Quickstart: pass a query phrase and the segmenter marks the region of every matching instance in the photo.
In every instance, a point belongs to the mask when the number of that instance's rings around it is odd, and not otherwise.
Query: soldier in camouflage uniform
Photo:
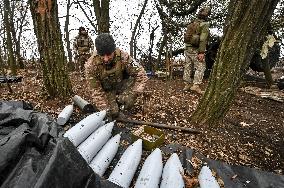
[[[89,59],[91,55],[94,50],[94,44],[91,38],[88,34],[84,27],[80,27],[79,29],[79,33],[75,38],[73,45],[73,50],[75,62],[76,70],[82,72],[84,71],[84,66],[85,62]]]
[[[186,84],[183,90],[186,91],[191,90],[201,94],[203,92],[199,86],[202,82],[203,77],[206,66],[205,61],[205,51],[209,36],[209,22],[206,21],[210,13],[210,8],[206,7],[201,9],[198,14],[196,19],[188,25],[187,30],[184,37],[185,45],[185,49],[184,53],[185,57],[184,73],[183,78]]]
[[[102,34],[98,35],[95,41],[96,50],[86,63],[85,68],[85,75],[88,83],[89,89],[92,93],[94,102],[99,111],[100,110],[108,109],[108,114],[113,118],[118,116],[120,110],[124,109],[128,110],[133,106],[138,95],[142,93],[147,80],[148,80],[145,70],[131,57],[125,52],[116,47],[114,40],[111,35],[107,33]]]

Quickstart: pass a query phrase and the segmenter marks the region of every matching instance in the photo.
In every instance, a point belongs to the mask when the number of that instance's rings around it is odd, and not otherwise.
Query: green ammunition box
[[[142,126],[140,131],[132,131],[131,138],[132,136],[132,141],[136,141],[138,139],[142,139],[143,143],[143,148],[146,150],[153,150],[153,149],[158,147],[163,144],[165,137],[164,132],[158,129],[148,126]]]

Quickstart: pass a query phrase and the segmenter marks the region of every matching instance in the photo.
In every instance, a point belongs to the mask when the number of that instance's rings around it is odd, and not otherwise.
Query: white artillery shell
[[[185,187],[183,179],[181,174],[185,173],[184,172],[182,165],[176,153],[173,153],[167,161],[164,167],[162,176],[162,180],[160,188],[181,188]]]
[[[119,145],[121,136],[122,135],[118,134],[112,138],[108,141],[94,158],[91,162],[89,166],[93,169],[94,172],[101,176],[104,174],[111,162],[115,156],[117,152]]]
[[[128,147],[124,153],[123,154],[119,161],[110,175],[108,179],[111,182],[120,186],[124,188],[128,188],[129,187],[133,177],[141,159],[142,151],[142,141],[143,140],[139,139],[138,140]]]
[[[208,166],[203,166],[201,169],[200,173],[199,174],[198,179],[200,186],[200,188],[208,188],[206,187],[215,188],[220,188],[220,187],[218,183],[214,177],[213,176],[211,171]]]
[[[76,147],[81,143],[91,134],[100,126],[102,121],[106,115],[106,111],[104,110],[99,112],[91,114],[82,120],[70,129],[64,134],[64,137],[68,137],[69,139]]]
[[[114,122],[111,122],[99,128],[94,132],[83,142],[77,148],[79,152],[82,156],[87,162],[89,164],[93,158],[104,145],[108,140],[111,136],[111,134],[114,124]]]
[[[105,121],[101,121],[101,124],[100,122],[99,127],[103,126],[106,122]]]
[[[162,173],[163,167],[162,161],[162,157],[161,150],[158,148],[156,148],[147,158],[141,170],[135,185],[135,188],[158,188],[158,187]]]
[[[58,116],[57,121],[58,124],[60,125],[64,125],[69,119],[72,114],[73,110],[73,105],[67,105],[61,112]]]

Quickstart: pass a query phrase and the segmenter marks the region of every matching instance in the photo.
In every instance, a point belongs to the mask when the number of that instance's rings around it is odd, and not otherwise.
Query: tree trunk
[[[11,24],[13,23],[10,23],[9,14],[12,15],[9,12],[10,8],[10,4],[9,0],[4,0],[4,23],[6,30],[7,43],[8,57],[8,63],[13,75],[16,75],[16,65],[14,56],[13,51],[13,47],[11,31]]]
[[[9,18],[10,20],[10,27],[13,40],[15,48],[16,61],[16,65],[21,68],[22,68],[23,70],[24,66],[21,56],[20,49],[20,41],[18,41],[17,34],[16,30],[21,28],[19,28],[21,25],[18,26],[18,28],[15,28],[14,20],[13,19],[15,15],[15,7],[20,5],[16,5],[17,2],[12,2],[12,9],[9,5],[9,10],[8,10],[10,14]],[[20,19],[25,19],[25,14],[23,18]],[[18,25],[17,22],[16,25]],[[20,32],[19,35],[21,34]]]
[[[263,35],[267,27],[267,25],[279,0],[249,0],[251,1],[243,0],[231,0],[229,7],[229,14],[226,19],[223,40],[217,54],[216,62],[214,65],[206,91],[204,95],[199,102],[198,106],[191,118],[193,123],[203,124],[205,123],[209,125],[217,123],[224,117],[230,106],[234,98],[243,76],[248,67],[254,51]]]
[[[58,17],[58,11],[57,0],[29,0],[31,12],[33,18],[34,30],[37,37],[38,47],[40,56],[40,60],[43,71],[44,86],[48,93],[52,97],[65,97],[71,95],[71,83],[68,77],[66,66],[66,61],[60,29]]]
[[[109,14],[109,10],[110,0],[93,0],[94,8],[95,13],[97,21],[97,30],[98,34],[105,33],[109,33],[110,23],[109,24],[110,19]]]
[[[71,69],[68,70],[73,70],[74,66],[74,63],[72,61],[72,51],[70,43],[69,29],[68,25],[69,26],[70,9],[71,5],[70,1],[72,0],[68,0],[67,3],[67,10],[65,24],[65,29],[64,27],[65,35],[65,39],[67,51],[68,59],[68,65],[72,67]]]
[[[134,46],[137,46],[133,43],[135,43],[135,39],[134,41],[135,37],[137,28],[140,22],[141,18],[144,13],[148,0],[145,0],[143,6],[137,19],[133,30],[132,33],[131,39],[130,42],[130,56],[133,57],[134,53],[133,54],[134,48]]]
[[[161,58],[161,57],[165,46],[167,42],[167,33],[164,33],[163,38],[161,42],[161,43],[158,53],[157,63],[155,65],[154,70],[155,72],[162,63]]]
[[[27,4],[25,7],[22,3],[22,8],[24,12],[21,13],[21,18],[19,26],[19,30],[17,38],[17,42],[19,46],[20,49],[21,47],[21,39],[23,30],[24,24],[28,22],[28,20],[26,20],[27,12],[28,12],[28,8]],[[19,66],[24,68],[24,62],[23,64],[22,59],[20,59],[19,62]],[[25,56],[25,51],[23,55]],[[21,58],[21,55],[18,56]]]

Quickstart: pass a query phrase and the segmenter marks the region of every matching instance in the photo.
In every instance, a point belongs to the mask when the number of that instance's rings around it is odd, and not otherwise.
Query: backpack
[[[200,21],[196,20],[192,22],[187,26],[187,29],[184,35],[184,43],[190,44],[194,46],[198,46],[199,44],[199,36],[198,29],[200,25]]]

